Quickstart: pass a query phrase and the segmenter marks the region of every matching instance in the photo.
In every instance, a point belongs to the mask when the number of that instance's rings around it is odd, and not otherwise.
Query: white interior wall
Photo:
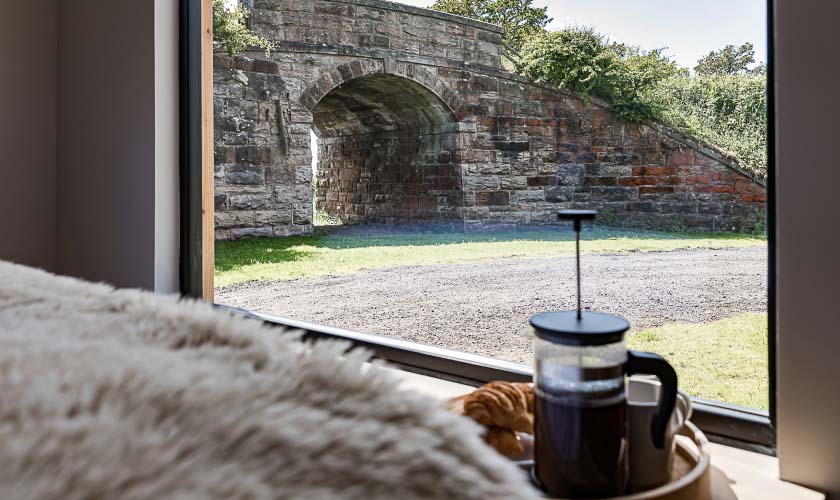
[[[179,291],[179,251],[180,239],[179,212],[179,7],[178,2],[170,0],[155,0],[155,49],[154,53],[155,63],[155,225],[154,291],[172,293]]]

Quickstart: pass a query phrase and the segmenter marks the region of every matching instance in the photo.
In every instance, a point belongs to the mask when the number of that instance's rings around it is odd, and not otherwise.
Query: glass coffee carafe
[[[609,314],[582,311],[580,304],[580,263],[578,250],[577,270],[578,306],[576,311],[549,312],[538,314],[530,319],[534,334],[535,378],[536,393],[535,408],[534,479],[551,496],[565,498],[601,498],[621,495],[626,491],[628,483],[628,427],[626,413],[625,377],[637,373],[656,375],[661,383],[661,395],[651,426],[651,438],[655,447],[663,448],[667,426],[675,405],[677,393],[677,377],[673,368],[659,355],[627,350],[624,336],[630,325],[625,319]],[[581,221],[595,218],[595,211],[565,211],[560,213],[560,218],[574,221],[579,251]]]
[[[580,320],[574,311],[539,314],[531,319],[535,335],[535,454],[534,477],[550,495],[565,498],[599,498],[622,495],[628,486],[628,431],[626,415],[625,376],[640,373],[656,375],[662,383],[662,392],[651,430],[651,438],[657,447],[663,446],[667,424],[674,407],[677,391],[676,375],[672,367],[662,358],[655,354],[627,351],[623,334],[630,326],[626,320],[612,315],[590,312],[583,313]]]

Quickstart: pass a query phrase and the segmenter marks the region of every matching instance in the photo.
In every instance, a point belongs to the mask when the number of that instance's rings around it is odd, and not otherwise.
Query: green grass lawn
[[[678,373],[680,387],[692,396],[764,410],[768,410],[768,346],[767,314],[747,313],[707,324],[671,324],[642,331],[631,335],[627,341],[632,349],[654,352],[666,358],[675,368]]]
[[[263,238],[216,243],[215,271],[216,286],[221,287],[249,281],[283,280],[332,275],[346,275],[369,269],[403,266],[453,263],[515,258],[542,258],[574,255],[574,234],[568,230],[481,233],[409,234],[374,236],[349,236],[327,235],[307,237]],[[691,248],[727,248],[766,245],[766,239],[759,237],[725,234],[718,235],[592,230],[583,233],[582,254],[666,251]]]

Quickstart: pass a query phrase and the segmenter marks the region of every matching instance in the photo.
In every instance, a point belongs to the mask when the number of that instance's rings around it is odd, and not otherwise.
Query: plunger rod
[[[581,282],[580,257],[580,235],[582,228],[582,220],[594,220],[596,216],[596,212],[591,210],[563,210],[558,213],[559,220],[572,220],[575,233],[576,233],[576,281],[577,303],[577,317],[578,321],[582,321]]]
[[[576,277],[577,299],[577,319],[582,321],[581,292],[581,281],[580,258],[580,234],[582,225],[581,220],[577,219],[574,222],[574,228],[576,235]]]

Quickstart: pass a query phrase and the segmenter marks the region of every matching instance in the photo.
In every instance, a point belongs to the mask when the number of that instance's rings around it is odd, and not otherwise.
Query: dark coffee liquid
[[[626,405],[623,387],[610,393],[554,393],[537,388],[535,408],[535,475],[541,485],[550,495],[565,498],[600,498],[622,495],[625,491],[628,479]]]

